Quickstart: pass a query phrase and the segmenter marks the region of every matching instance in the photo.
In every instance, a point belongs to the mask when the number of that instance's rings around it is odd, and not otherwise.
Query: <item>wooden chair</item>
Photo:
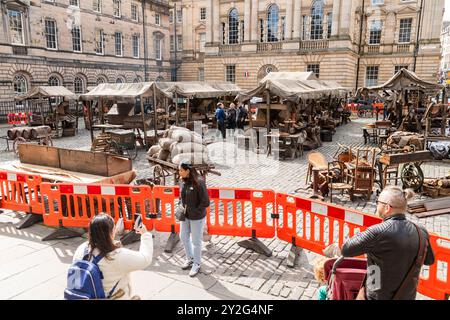
[[[308,159],[308,169],[306,179],[306,184],[308,184],[312,179],[313,168],[315,168],[324,172],[325,173],[327,172],[328,164],[328,162],[323,154],[319,152],[315,151],[309,153],[307,157]]]
[[[332,202],[333,190],[341,191],[341,195],[345,190],[350,194],[350,198],[353,202],[353,195],[352,191],[353,187],[352,185],[348,183],[347,171],[343,162],[337,161],[333,161],[328,163],[328,167],[326,176],[327,180],[328,187],[328,191],[330,198],[330,202]]]
[[[375,179],[375,149],[357,149],[356,158],[351,166],[348,174],[349,182],[352,186],[351,194],[352,192],[352,198],[354,193],[361,193],[366,195],[369,201],[373,192],[373,187]]]

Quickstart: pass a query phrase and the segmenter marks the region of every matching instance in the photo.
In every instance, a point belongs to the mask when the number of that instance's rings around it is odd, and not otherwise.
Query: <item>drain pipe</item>
[[[363,0],[362,3],[361,15],[360,28],[359,38],[358,51],[357,68],[356,75],[355,92],[355,94],[358,88],[359,76],[360,67],[361,53],[362,42],[363,30],[364,22],[365,8],[364,10],[365,4],[365,0]]]
[[[419,46],[421,28],[422,16],[424,0],[421,0],[421,3],[419,11],[419,16],[416,41],[414,52],[413,58],[414,56],[413,72],[416,72],[416,68],[418,52],[419,52],[420,44]]]

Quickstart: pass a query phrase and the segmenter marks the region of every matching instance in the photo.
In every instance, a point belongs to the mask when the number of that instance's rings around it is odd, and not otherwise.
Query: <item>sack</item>
[[[181,205],[178,205],[175,210],[175,216],[178,221],[185,221],[186,217],[185,214],[186,212],[186,208]]]
[[[103,275],[98,265],[99,261],[104,257],[102,255],[94,256],[91,262],[88,260],[89,256],[88,248],[86,248],[84,254],[83,259],[75,261],[68,270],[67,282],[67,286],[64,292],[64,299],[69,300],[100,299],[110,298],[118,284],[118,281],[116,284],[111,290],[107,297],[105,294],[102,282]]]

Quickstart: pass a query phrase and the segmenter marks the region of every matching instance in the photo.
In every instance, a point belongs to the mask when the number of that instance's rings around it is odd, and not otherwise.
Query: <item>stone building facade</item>
[[[230,80],[247,89],[254,87],[261,78],[271,71],[314,71],[320,79],[337,81],[352,90],[359,86],[380,84],[387,80],[400,68],[405,67],[416,72],[423,79],[434,82],[438,80],[441,48],[440,42],[444,5],[444,0],[425,1],[421,0],[181,0],[175,1],[182,10],[182,27],[178,26],[177,33],[182,32],[182,55],[178,73],[178,80]]]
[[[39,85],[62,85],[77,93],[85,93],[88,87],[107,82],[134,82],[170,79],[169,26],[169,6],[167,0],[146,0],[143,8],[141,0],[0,0],[0,100],[10,100],[16,95],[28,91],[31,87]]]

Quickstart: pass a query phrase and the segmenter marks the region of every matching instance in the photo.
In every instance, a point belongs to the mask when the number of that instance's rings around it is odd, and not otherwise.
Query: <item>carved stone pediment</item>
[[[0,1],[6,5],[11,6],[21,7],[25,8],[29,8],[30,6],[30,0],[0,0]]]

